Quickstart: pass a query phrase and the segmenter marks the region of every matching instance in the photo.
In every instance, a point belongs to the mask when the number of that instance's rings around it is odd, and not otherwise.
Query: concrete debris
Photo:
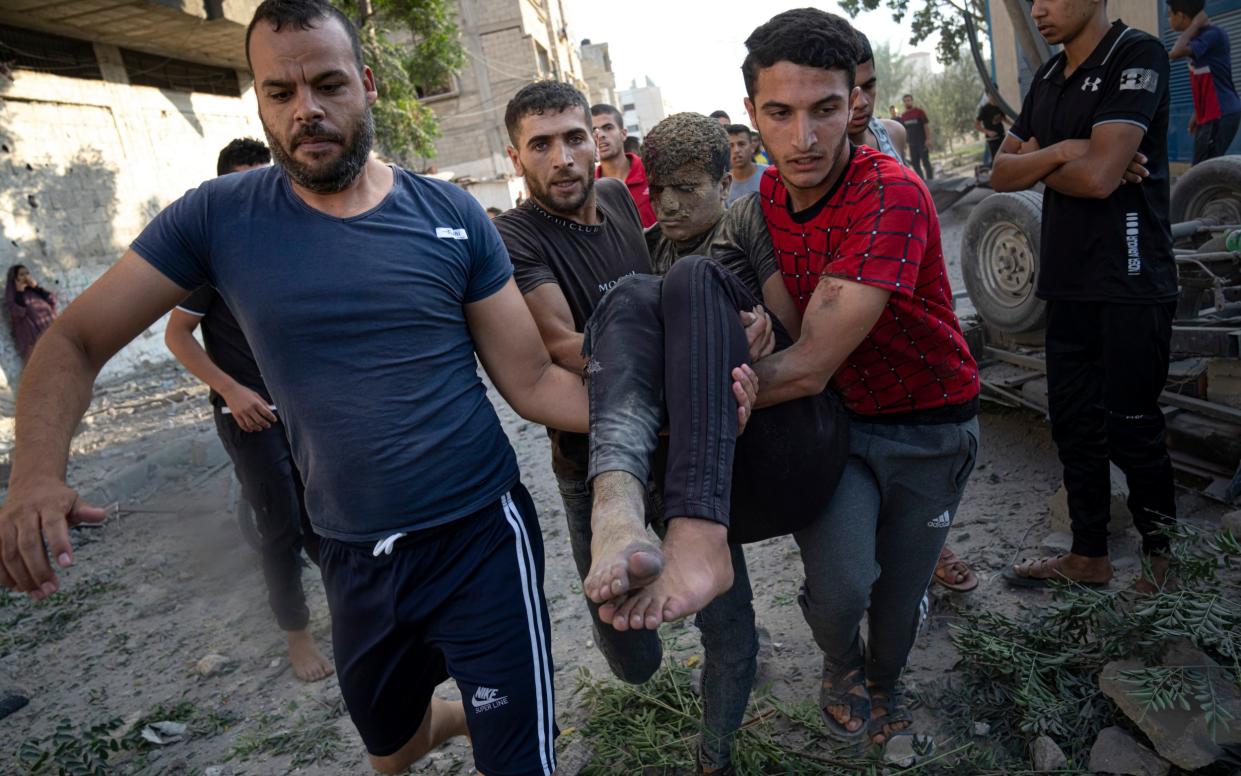
[[[140,734],[143,739],[151,743],[162,746],[168,745],[182,740],[187,730],[187,725],[173,721],[158,721],[144,727]]]
[[[1031,744],[1030,748],[1032,764],[1035,771],[1040,772],[1052,772],[1062,770],[1068,767],[1067,757],[1055,742],[1049,737],[1045,735],[1040,735]]]
[[[225,766],[219,765],[209,766],[204,770],[204,776],[225,776]]]
[[[1088,769],[1094,773],[1117,774],[1132,776],[1166,776],[1170,769],[1170,764],[1142,745],[1122,729],[1113,726],[1102,730],[1091,749]]]
[[[914,746],[915,740],[913,735],[904,734],[895,736],[889,740],[884,748],[883,758],[885,763],[902,769],[911,767],[916,763],[917,755]]]
[[[975,721],[973,727],[973,734],[977,737],[984,737],[989,735],[991,731],[991,725],[985,722],[979,722]]]
[[[577,735],[557,756],[557,776],[579,776],[590,762],[594,755],[594,750],[583,737]]]
[[[29,702],[29,698],[25,695],[15,689],[0,689],[0,721],[25,707]]]
[[[1121,676],[1124,671],[1143,668],[1143,664],[1136,660],[1112,661],[1105,666],[1099,680],[1100,688],[1151,741],[1160,755],[1184,770],[1195,770],[1211,764],[1223,754],[1222,745],[1241,744],[1241,724],[1218,725],[1213,739],[1200,706],[1194,701],[1188,711],[1178,707],[1157,711],[1149,708],[1133,694],[1136,687]],[[1241,693],[1214,660],[1185,642],[1180,642],[1169,649],[1162,665],[1173,667],[1193,667],[1197,670],[1205,670],[1209,676],[1217,703],[1227,708],[1235,718],[1241,719]]]
[[[1230,531],[1234,537],[1241,539],[1241,510],[1234,510],[1223,515],[1221,519],[1221,527],[1226,530]]]
[[[219,674],[227,668],[231,663],[230,659],[223,655],[212,653],[205,656],[198,661],[195,667],[198,674],[204,678],[214,676]]]
[[[1072,534],[1068,532],[1061,532],[1057,531],[1050,534],[1043,538],[1040,546],[1041,550],[1051,555],[1055,555],[1066,554],[1070,552],[1072,545]]]

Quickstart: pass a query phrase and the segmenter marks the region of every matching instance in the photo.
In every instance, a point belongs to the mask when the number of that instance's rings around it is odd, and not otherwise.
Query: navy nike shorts
[[[418,729],[436,686],[451,676],[461,691],[477,769],[488,776],[550,776],[555,769],[554,742],[556,736],[549,618],[542,590],[544,570],[543,547],[535,507],[526,489],[519,482],[506,496],[476,513],[445,525],[411,533],[391,542],[365,546],[323,538],[320,550],[320,563],[332,619],[334,657],[345,704],[370,754],[388,757],[401,749]]]

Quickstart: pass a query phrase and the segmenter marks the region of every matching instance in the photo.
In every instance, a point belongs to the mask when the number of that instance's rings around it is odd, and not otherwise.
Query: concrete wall
[[[451,95],[434,97],[424,101],[439,117],[442,136],[437,142],[437,157],[426,161],[439,171],[481,179],[507,176],[514,173],[505,153],[508,140],[503,118],[507,102],[523,86],[536,79],[558,77],[586,90],[578,54],[564,32],[566,25],[560,0],[458,0],[458,20],[467,62],[456,78],[457,91]],[[547,53],[546,67],[540,62],[537,46]]]
[[[106,81],[67,78],[18,70],[11,83],[0,85],[0,266],[27,264],[43,286],[55,291],[62,308],[113,263],[154,214],[188,189],[215,175],[215,155],[229,140],[241,136],[263,137],[248,77],[244,77],[242,99],[129,86],[115,47],[95,44]],[[119,378],[169,357],[162,344],[162,320],[115,357],[100,376],[104,380]],[[6,320],[0,337],[0,406],[10,401],[21,370]]]
[[[583,77],[589,87],[588,100],[592,105],[600,103],[615,104],[617,100],[615,85],[615,76],[611,68],[610,54],[607,43],[590,43],[583,41],[580,51]]]

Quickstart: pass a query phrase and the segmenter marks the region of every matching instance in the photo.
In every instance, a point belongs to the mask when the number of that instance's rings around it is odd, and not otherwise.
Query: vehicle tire
[[[966,223],[962,246],[962,270],[969,297],[984,323],[998,331],[1008,334],[1020,334],[1042,330],[1045,324],[1045,303],[1035,296],[1041,233],[1042,194],[1032,191],[991,194],[974,207]]]
[[[1170,211],[1171,224],[1206,218],[1212,218],[1219,224],[1241,224],[1241,155],[1230,155],[1207,160],[1194,166],[1179,178],[1171,193]]]

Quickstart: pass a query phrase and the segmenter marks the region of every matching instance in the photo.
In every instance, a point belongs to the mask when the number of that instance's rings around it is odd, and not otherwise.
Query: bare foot
[[[714,521],[692,518],[671,519],[663,545],[665,564],[662,574],[652,583],[620,600],[609,601],[599,608],[600,621],[610,622],[617,631],[632,629],[657,629],[661,623],[682,618],[699,611],[732,586],[734,577],[731,557],[727,543],[727,527]]]
[[[597,603],[603,603],[647,585],[661,573],[664,563],[660,548],[650,537],[644,524],[645,488],[636,478],[625,472],[607,472],[596,477],[593,482],[594,494],[591,521],[591,549],[592,565],[583,583],[583,589],[588,598]]]
[[[305,682],[311,682],[323,680],[334,673],[334,668],[331,662],[319,650],[309,629],[287,631],[288,651],[289,657],[295,676]]]
[[[1012,566],[1012,576],[1007,576],[1009,583],[1017,584],[1030,583],[1040,585],[1053,581],[1068,581],[1091,586],[1105,585],[1111,580],[1113,572],[1110,560],[1106,557],[1089,557],[1071,553],[1054,557],[1023,561]]]

